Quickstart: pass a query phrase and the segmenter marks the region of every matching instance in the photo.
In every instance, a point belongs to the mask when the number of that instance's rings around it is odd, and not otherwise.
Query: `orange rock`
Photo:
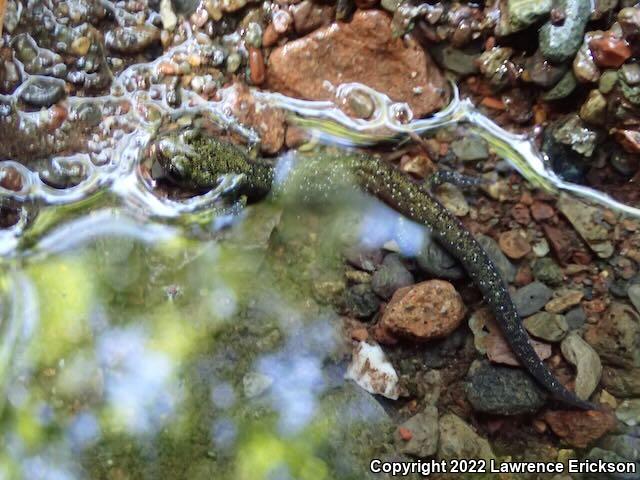
[[[618,143],[629,153],[636,154],[640,153],[640,132],[633,130],[623,130],[615,129],[615,137]]]
[[[539,201],[535,201],[531,207],[531,213],[534,219],[539,222],[545,220],[549,219],[553,217],[555,213],[554,209],[546,203]]]
[[[531,217],[530,214],[529,209],[526,205],[522,203],[518,203],[512,208],[511,213],[515,221],[522,225],[527,225],[530,221]]]
[[[438,280],[429,280],[410,287],[398,289],[387,306],[380,322],[380,326],[394,335],[405,337],[420,341],[424,341],[447,336],[457,328],[464,318],[466,309],[459,294],[449,282]]]
[[[255,85],[259,85],[263,83],[265,79],[265,73],[264,60],[262,52],[260,49],[254,48],[253,47],[249,49],[249,60],[250,74],[251,82]]]
[[[617,68],[621,66],[627,59],[631,57],[632,52],[628,44],[624,39],[618,38],[610,34],[606,34],[601,37],[594,38],[589,42],[589,46],[594,57],[595,62],[601,67],[608,67]]]
[[[480,104],[488,108],[496,110],[505,110],[506,108],[505,104],[500,100],[495,98],[496,97],[484,97]]]
[[[403,441],[408,441],[412,439],[413,437],[413,433],[407,428],[403,427],[399,427],[398,429],[398,433],[400,437]]]
[[[544,415],[544,419],[556,435],[564,440],[571,445],[578,448],[585,448],[596,440],[600,438],[608,432],[615,428],[617,422],[614,414],[608,411],[600,411],[592,410],[588,411],[574,410],[567,411],[549,411]]]
[[[277,48],[271,54],[267,68],[266,84],[269,89],[291,96],[311,100],[335,100],[335,90],[338,85],[350,82],[363,83],[387,95],[394,101],[407,102],[413,111],[414,116],[420,117],[443,107],[450,101],[448,87],[442,74],[427,54],[416,44],[407,44],[400,38],[393,38],[390,18],[386,13],[376,10],[356,11],[350,24],[338,22],[317,30],[304,37]]]
[[[499,241],[499,245],[502,251],[509,257],[513,259],[520,259],[527,255],[531,250],[531,245],[527,238],[526,232],[519,230],[510,230],[500,234]]]

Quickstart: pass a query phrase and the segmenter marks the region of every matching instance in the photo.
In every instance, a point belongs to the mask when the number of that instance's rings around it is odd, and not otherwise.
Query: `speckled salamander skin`
[[[572,406],[587,410],[598,409],[596,405],[580,399],[560,383],[538,356],[532,346],[505,284],[490,258],[470,232],[436,199],[432,196],[426,187],[413,181],[400,171],[376,157],[360,154],[350,154],[341,156],[311,158],[303,160],[311,173],[321,175],[330,182],[346,171],[350,173],[361,188],[412,220],[427,225],[444,248],[456,258],[467,272],[491,309],[513,352],[520,362],[536,380],[558,400]],[[262,160],[249,160],[240,149],[233,147],[229,148],[212,139],[206,139],[215,146],[206,148],[208,155],[203,155],[195,168],[187,172],[182,169],[187,184],[200,188],[215,186],[218,175],[225,173],[245,174],[245,182],[239,193],[248,194],[254,199],[264,196],[270,189],[274,178],[273,167]],[[335,162],[341,169],[327,170],[327,162]],[[219,156],[209,154],[213,151],[224,152]]]

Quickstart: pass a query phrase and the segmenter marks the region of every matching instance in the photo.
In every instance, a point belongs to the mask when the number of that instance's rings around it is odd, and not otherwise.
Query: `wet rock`
[[[385,299],[389,299],[395,291],[402,287],[410,286],[414,283],[413,275],[406,269],[399,256],[395,254],[388,254],[385,258],[381,266],[373,275],[371,281],[371,285],[374,292]]]
[[[433,455],[437,452],[439,436],[438,411],[435,406],[427,406],[423,411],[410,418],[402,424],[396,433],[396,444],[398,445],[399,451],[405,454],[420,458],[425,458]],[[409,432],[403,439],[399,431]]]
[[[602,372],[602,365],[599,357],[593,348],[581,338],[575,331],[565,338],[561,344],[561,351],[566,360],[576,367],[577,373],[575,381],[575,392],[578,397],[585,400],[589,398],[599,383]]]
[[[512,282],[515,278],[517,269],[502,252],[499,246],[492,238],[485,235],[477,235],[476,238],[497,268],[505,282],[508,283]]]
[[[637,311],[640,312],[640,284],[635,284],[628,287],[627,293],[631,302]]]
[[[431,51],[437,63],[443,68],[460,75],[470,75],[478,72],[476,61],[481,53],[474,50],[467,50],[457,49],[444,43],[437,45]]]
[[[632,369],[613,368],[606,366],[603,368],[602,381],[603,385],[609,392],[617,397],[624,398],[636,397],[640,396],[640,368]]]
[[[419,267],[425,272],[436,277],[454,280],[459,279],[464,277],[464,272],[456,259],[452,256],[431,237],[425,237],[424,243],[420,251],[416,257],[416,261]]]
[[[361,387],[370,393],[374,394],[378,394],[394,400],[399,397],[398,375],[379,345],[374,345],[364,342],[359,342],[356,346],[353,353],[352,360],[346,372],[345,378],[353,380]]]
[[[534,315],[524,319],[523,323],[528,332],[534,336],[550,342],[557,342],[561,340],[567,335],[569,328],[567,321],[563,315],[548,313],[550,312],[539,312]]]
[[[509,60],[513,53],[512,48],[500,47],[495,47],[482,53],[476,62],[480,71],[493,87],[497,89],[501,89],[507,86],[510,80],[510,69],[513,65]]]
[[[568,67],[564,64],[555,64],[544,58],[539,49],[530,57],[526,59],[525,66],[526,74],[531,82],[545,88],[549,88],[556,84],[564,77],[568,70]]]
[[[325,5],[308,0],[305,0],[293,6],[292,9],[293,25],[297,34],[304,35],[317,29],[322,26],[328,25],[333,17],[334,8],[329,5]]]
[[[590,128],[582,122],[578,115],[569,115],[564,120],[559,123],[553,131],[553,136],[556,141],[569,147],[578,154],[589,158],[593,153],[598,143],[599,139],[598,133]]]
[[[173,9],[172,0],[160,0],[160,7],[159,11],[163,26],[164,29],[170,31],[174,30],[177,24],[178,19]]]
[[[575,89],[577,85],[576,77],[572,71],[567,71],[564,75],[550,90],[541,95],[541,98],[546,101],[552,101],[559,100],[565,98],[571,94]]]
[[[444,206],[453,214],[460,217],[467,215],[469,212],[469,206],[461,190],[454,185],[449,183],[444,183],[436,188],[434,193]]]
[[[370,250],[359,246],[352,246],[345,249],[343,253],[348,262],[355,267],[365,271],[372,272],[383,262],[383,254],[381,250],[377,249]]]
[[[513,301],[516,307],[518,312],[521,317],[527,317],[541,310],[553,295],[553,291],[543,283],[535,281],[517,290],[512,296]]]
[[[581,119],[588,123],[596,125],[603,125],[606,119],[606,109],[607,103],[605,98],[599,90],[595,89],[589,93],[588,98],[580,108],[579,115]]]
[[[555,214],[555,210],[549,204],[539,201],[534,201],[530,208],[532,217],[538,222],[552,218]]]
[[[515,415],[534,412],[543,406],[546,399],[546,394],[536,384],[529,374],[520,369],[516,369],[485,364],[475,370],[470,376],[466,386],[466,395],[474,410],[485,413],[501,415]]]
[[[61,100],[65,96],[64,83],[63,81],[48,77],[38,77],[34,76],[29,78],[21,88],[19,96],[21,100],[35,107],[49,107]]]
[[[346,312],[356,317],[356,318],[365,319],[369,318],[379,310],[380,306],[380,300],[375,294],[370,285],[366,284],[357,284],[348,288],[344,296],[344,308]]]
[[[437,457],[440,459],[449,459],[472,458],[489,460],[495,457],[488,441],[477,434],[472,427],[459,417],[453,414],[445,414],[440,419],[439,423],[440,439]]]
[[[640,317],[633,307],[614,301],[596,324],[590,324],[585,332],[584,338],[598,353],[605,363],[614,366],[629,368],[640,367]]]
[[[542,258],[537,260],[533,269],[533,274],[536,279],[548,285],[554,286],[558,286],[562,284],[564,279],[564,273],[558,264],[552,258]]]
[[[579,290],[567,290],[565,291],[555,292],[559,295],[549,301],[545,306],[545,310],[552,313],[563,313],[575,306],[578,305],[584,296],[583,292]]]
[[[589,19],[591,12],[591,2],[588,0],[559,0],[556,6],[560,11],[564,12],[565,18],[561,24],[556,25],[550,20],[540,29],[539,34],[540,49],[545,58],[556,63],[561,63],[571,58],[578,50],[582,42],[585,27]]]
[[[576,330],[583,326],[587,320],[587,316],[584,312],[584,309],[581,307],[577,307],[571,309],[564,315],[571,330]]]
[[[616,424],[615,416],[611,412],[591,410],[589,411],[572,410],[568,411],[549,411],[544,415],[544,419],[556,435],[572,446],[579,448],[585,448],[615,428]]]
[[[599,79],[598,86],[599,91],[603,93],[603,94],[607,94],[611,92],[616,85],[618,81],[618,72],[615,70],[607,70],[601,75]]]
[[[601,209],[586,204],[568,195],[562,194],[557,204],[558,208],[568,220],[593,251],[597,253],[601,258],[606,258],[612,254],[613,250],[606,247],[611,244],[607,242],[610,226],[605,222],[601,221],[602,215]]]
[[[614,36],[609,32],[607,32],[600,37],[594,38],[589,42],[589,46],[594,56],[594,60],[598,66],[608,68],[618,68],[631,56],[632,52],[625,40]]]
[[[421,341],[444,337],[453,332],[463,320],[466,309],[459,294],[450,283],[440,280],[430,280],[397,291],[387,306],[380,322],[383,327],[395,335]]]
[[[613,452],[621,457],[630,461],[640,462],[640,438],[630,435],[608,435],[599,442],[600,446],[610,452]]]
[[[105,44],[110,50],[124,54],[132,54],[141,52],[154,45],[159,43],[160,39],[160,29],[151,25],[140,25],[132,27],[117,27],[113,30],[108,32],[105,36]]]
[[[260,150],[267,154],[272,155],[280,151],[284,144],[286,131],[285,118],[285,114],[282,110],[258,103],[253,96],[246,85],[238,82],[233,85],[233,88],[225,90],[224,102],[231,110],[239,122],[252,127],[257,131],[260,136]]]
[[[542,19],[550,12],[552,5],[552,0],[538,0],[534,1],[528,0],[506,0],[506,8],[504,7],[500,10],[501,17],[496,32],[497,35],[508,35],[522,30]]]
[[[379,10],[356,11],[350,23],[338,23],[315,31],[307,36],[275,49],[270,56],[267,72],[266,83],[270,89],[292,96],[312,100],[333,100],[338,83],[360,82],[389,95],[393,100],[407,102],[415,115],[419,117],[445,106],[448,102],[447,87],[443,76],[422,49],[416,46],[408,46],[400,39],[392,39],[390,18]],[[290,68],[292,64],[297,65],[295,69]]]
[[[12,58],[8,55],[6,57],[0,49],[0,94],[6,95],[12,93],[20,85],[22,78],[18,66]]]
[[[525,231],[521,230],[509,230],[501,233],[499,239],[499,245],[501,249],[509,258],[516,259],[522,258],[531,252],[531,246]]]
[[[597,82],[601,76],[601,72],[596,63],[592,52],[589,46],[591,40],[602,35],[602,31],[594,31],[585,33],[583,42],[578,51],[574,59],[572,66],[573,72],[577,80],[582,83]]]
[[[474,161],[487,159],[489,154],[487,143],[484,139],[473,135],[470,135],[453,141],[450,145],[451,150],[460,161]]]
[[[640,424],[640,399],[630,399],[622,402],[616,410],[616,416],[618,420],[629,426],[636,426]]]

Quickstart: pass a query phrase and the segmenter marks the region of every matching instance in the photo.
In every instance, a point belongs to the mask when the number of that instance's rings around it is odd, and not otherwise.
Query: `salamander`
[[[426,225],[440,244],[457,259],[484,297],[514,354],[524,368],[556,399],[571,406],[587,410],[600,408],[590,402],[579,398],[556,378],[535,352],[515,306],[505,284],[492,260],[471,233],[434,197],[426,186],[411,179],[407,175],[377,156],[361,153],[348,152],[343,155],[312,157],[304,159],[307,174],[322,175],[325,181],[332,182],[347,173],[362,190],[374,196],[413,221]],[[217,185],[220,175],[233,173],[244,175],[238,187],[237,194],[244,195],[251,201],[255,201],[267,195],[276,184],[276,173],[274,165],[263,159],[253,159],[242,149],[231,143],[200,135],[192,135],[185,140],[181,153],[177,154],[175,148],[160,149],[157,158],[162,167],[173,180],[182,185],[194,189],[212,188]]]

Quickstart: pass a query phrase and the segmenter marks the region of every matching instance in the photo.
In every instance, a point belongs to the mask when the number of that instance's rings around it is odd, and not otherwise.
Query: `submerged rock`
[[[64,83],[63,81],[47,77],[34,77],[29,78],[20,91],[20,99],[25,102],[35,107],[49,107],[59,101],[65,96]]]
[[[538,312],[536,314],[524,319],[523,323],[528,332],[533,336],[552,342],[557,342],[563,339],[567,334],[569,330],[569,326],[564,316],[547,312]]]
[[[617,397],[625,398],[636,397],[640,397],[640,368],[625,369],[621,368],[614,368],[605,366],[602,375],[602,382],[604,386],[609,392]]]
[[[416,257],[416,261],[421,270],[431,275],[441,278],[454,280],[459,279],[464,277],[464,271],[456,259],[452,256],[430,236],[425,236],[424,243],[420,251]]]
[[[502,252],[497,242],[490,237],[483,235],[477,235],[476,238],[493,262],[500,273],[503,280],[507,283],[512,282],[515,278],[516,272],[516,268]]]
[[[440,419],[439,423],[440,439],[437,457],[440,459],[449,459],[472,458],[489,460],[496,458],[488,441],[476,433],[472,427],[459,417],[453,414],[445,414]]]
[[[539,35],[540,49],[545,58],[554,62],[560,63],[569,59],[576,53],[581,45],[585,28],[591,14],[591,4],[590,0],[558,0],[556,7],[565,14],[564,21],[560,24],[554,24],[553,20],[549,20],[540,30]]]
[[[532,315],[542,309],[552,296],[553,292],[551,289],[542,283],[535,281],[517,290],[512,296],[513,301],[516,307],[518,312],[522,317],[526,317]]]
[[[546,394],[537,385],[530,375],[522,370],[508,367],[493,366],[485,363],[472,373],[466,386],[467,398],[476,411],[500,415],[514,415],[535,412],[545,404]]]
[[[454,331],[460,324],[464,317],[466,309],[460,295],[450,283],[442,280],[429,280],[410,287],[406,287],[396,291],[385,310],[380,323],[383,328],[395,335],[421,341],[445,337]]]
[[[561,350],[563,355],[570,363],[576,367],[577,373],[575,381],[575,392],[578,397],[585,400],[589,398],[599,383],[602,372],[602,365],[599,357],[595,350],[576,333],[572,333],[563,340],[561,344]]]
[[[590,324],[585,332],[585,339],[598,353],[605,363],[615,366],[630,368],[640,367],[640,317],[633,308],[625,304],[614,302],[595,324]]]
[[[489,154],[487,143],[484,139],[473,135],[471,136],[466,136],[460,139],[454,140],[449,147],[459,160],[464,161],[474,161],[487,159]]]
[[[421,458],[429,457],[433,455],[437,452],[439,436],[438,419],[438,409],[434,406],[427,406],[424,410],[405,421],[398,429],[396,433],[396,444],[398,445],[399,451],[405,454]]]
[[[352,360],[347,370],[345,377],[354,381],[361,387],[370,393],[378,394],[391,399],[397,399],[399,395],[398,375],[379,345],[374,345],[364,342],[359,342],[354,350]]]
[[[408,286],[414,283],[413,275],[407,269],[402,262],[399,256],[394,254],[388,254],[385,258],[381,266],[373,275],[371,280],[371,284],[373,291],[384,299],[388,299],[392,296],[394,292],[400,288]]]
[[[591,410],[587,411],[577,410],[570,410],[566,411],[549,411],[544,415],[544,419],[556,435],[564,440],[571,445],[578,448],[585,448],[615,428],[616,424],[616,418],[611,412]]]
[[[275,49],[270,56],[266,76],[266,85],[272,90],[299,98],[311,100],[334,100],[335,88],[340,84],[350,82],[360,82],[388,95],[392,100],[408,103],[415,116],[419,117],[442,108],[448,103],[449,95],[444,77],[423,50],[416,46],[407,46],[403,41],[392,37],[391,20],[385,13],[373,10],[355,12],[351,23],[336,23],[315,31],[307,36]]]

